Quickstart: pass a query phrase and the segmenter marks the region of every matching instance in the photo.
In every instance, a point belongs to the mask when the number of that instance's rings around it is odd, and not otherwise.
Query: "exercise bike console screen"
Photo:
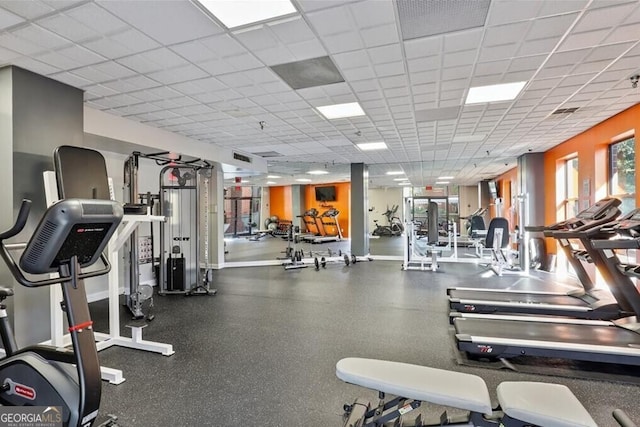
[[[118,203],[108,200],[95,200],[67,199],[59,202],[49,208],[41,220],[29,242],[20,260],[20,267],[26,272],[32,274],[42,274],[56,272],[59,266],[68,262],[76,254],[81,267],[89,266],[96,262],[122,219],[124,209]]]

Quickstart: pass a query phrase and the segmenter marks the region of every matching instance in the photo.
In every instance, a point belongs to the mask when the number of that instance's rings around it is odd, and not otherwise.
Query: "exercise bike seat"
[[[493,414],[488,389],[483,379],[474,375],[403,363],[389,361],[359,358],[346,358],[339,361],[336,365],[336,376],[346,382],[386,393],[411,399],[459,408],[488,415]]]
[[[503,382],[497,386],[497,394],[500,405],[505,414],[512,418],[536,425],[548,427],[598,427],[584,407],[570,390],[564,385],[535,382]]]
[[[14,291],[12,288],[0,287],[0,300],[2,300],[10,296],[12,296],[14,295]]]

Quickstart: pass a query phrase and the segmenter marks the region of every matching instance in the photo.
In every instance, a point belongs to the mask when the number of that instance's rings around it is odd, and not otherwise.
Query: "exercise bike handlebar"
[[[32,203],[31,200],[23,199],[20,208],[17,218],[14,224],[10,229],[0,233],[0,243],[4,240],[15,236],[21,232],[24,228],[27,222],[29,216]]]

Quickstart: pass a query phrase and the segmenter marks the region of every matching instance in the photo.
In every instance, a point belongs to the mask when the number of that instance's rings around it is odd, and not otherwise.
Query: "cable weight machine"
[[[208,233],[201,241],[199,233],[201,223],[208,232],[209,208],[208,195],[213,166],[205,160],[174,155],[167,151],[147,154],[136,151],[125,161],[124,169],[125,199],[131,210],[150,213],[154,207],[158,205],[159,215],[164,215],[165,221],[160,223],[159,229],[160,239],[156,241],[152,224],[149,236],[141,236],[138,230],[133,232],[128,243],[128,260],[126,304],[135,319],[153,320],[153,316],[148,313],[153,305],[153,281],[141,281],[142,274],[140,267],[149,263],[151,270],[147,275],[156,277],[159,294],[179,293],[187,295],[211,295],[217,292],[209,288],[211,277],[210,271],[200,269],[200,246],[204,244],[204,256],[208,254]],[[162,167],[159,177],[159,194],[139,193],[139,176],[140,158],[154,161],[156,165]],[[200,199],[200,186],[204,187],[202,193],[205,198],[201,206]],[[181,275],[182,269],[177,264],[184,265],[184,274]],[[176,257],[182,261],[175,263]],[[171,274],[167,274],[169,265]],[[175,250],[181,251],[176,256]]]

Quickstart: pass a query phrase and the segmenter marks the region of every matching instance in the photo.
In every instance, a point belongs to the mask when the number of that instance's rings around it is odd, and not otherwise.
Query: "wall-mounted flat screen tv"
[[[335,186],[326,186],[322,187],[315,187],[316,201],[323,202],[329,202],[336,201],[336,190]]]

